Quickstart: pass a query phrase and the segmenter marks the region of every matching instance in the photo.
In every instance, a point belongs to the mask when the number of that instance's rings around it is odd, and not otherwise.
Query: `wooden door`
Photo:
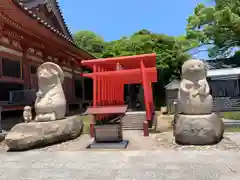
[[[36,74],[31,74],[30,77],[30,89],[34,89],[37,90],[38,89],[38,85],[37,76]]]
[[[72,95],[72,91],[73,93],[72,88],[73,88],[72,85],[72,79],[70,78],[65,77],[64,79],[63,88],[65,95],[65,96],[67,100],[67,101],[71,101],[73,96]]]
[[[37,90],[38,88],[37,73],[36,75],[37,70],[37,66],[33,65],[30,65],[30,89],[34,89]]]

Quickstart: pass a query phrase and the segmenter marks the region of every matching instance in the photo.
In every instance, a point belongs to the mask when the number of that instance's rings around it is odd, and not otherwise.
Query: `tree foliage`
[[[189,39],[193,39],[198,41],[202,44],[207,45],[205,44],[210,44],[214,45],[209,49],[209,55],[212,57],[227,57],[231,55],[233,48],[240,47],[240,0],[215,0],[215,5],[210,7],[206,7],[205,5],[201,4],[197,5],[194,11],[194,14],[188,18],[187,32],[187,36]]]
[[[105,43],[102,37],[101,37],[90,31],[86,31],[80,31],[75,34],[74,35],[74,39],[76,43],[80,48],[84,48],[85,49],[89,52],[95,56],[100,57],[103,52]]]
[[[180,73],[180,68],[183,62],[191,57],[186,53],[188,50],[198,45],[194,39],[194,41],[186,39],[185,36],[175,37],[154,33],[145,29],[144,29],[135,33],[128,37],[122,37],[121,39],[108,42],[104,42],[102,38],[94,33],[87,31],[81,31],[75,34],[75,41],[82,47],[83,47],[98,57],[113,57],[134,55],[150,53],[157,53],[157,67],[160,68],[166,72],[165,74],[169,74],[166,77],[167,81],[172,78],[179,77]],[[94,48],[95,46],[100,48]]]

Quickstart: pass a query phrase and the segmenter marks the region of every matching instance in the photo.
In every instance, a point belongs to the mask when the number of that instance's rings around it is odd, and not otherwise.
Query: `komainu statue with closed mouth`
[[[66,100],[62,86],[64,79],[64,73],[60,67],[56,64],[52,62],[46,62],[39,66],[37,72],[39,89],[36,95],[36,99],[34,107],[36,114],[36,118],[32,117],[31,106],[27,106],[24,108],[23,115],[24,123],[20,123],[14,126],[6,136],[5,141],[10,150],[23,150],[30,149],[35,147],[44,146],[51,144],[73,139],[77,137],[81,134],[81,130],[83,126],[83,123],[81,119],[78,115],[74,116],[65,117],[66,113]]]
[[[212,97],[210,93],[210,88],[206,78],[207,76],[207,69],[205,64],[199,60],[193,59],[185,62],[182,67],[182,77],[178,94],[178,102],[177,106],[178,114],[175,119],[174,129],[175,141],[181,144],[192,145],[205,145],[218,143],[222,138],[223,133],[224,129],[222,120],[214,113],[212,111],[213,102]]]
[[[64,117],[66,113],[66,101],[62,85],[64,78],[64,74],[62,70],[58,65],[51,62],[46,62],[39,67],[37,72],[39,89],[37,93],[37,97],[35,102],[35,106],[36,116],[35,121],[53,121],[55,120],[64,118]]]

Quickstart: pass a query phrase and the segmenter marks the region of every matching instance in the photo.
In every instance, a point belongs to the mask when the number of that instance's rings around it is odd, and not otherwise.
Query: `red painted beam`
[[[113,114],[122,114],[126,112],[127,110],[127,106],[125,105],[111,105],[107,106],[102,106],[92,107],[88,107],[87,111],[85,112],[86,114],[97,115]]]
[[[124,84],[136,84],[141,83],[141,74],[140,72],[137,74],[133,74],[135,73],[131,74],[131,73],[126,77],[123,75],[116,76],[112,75],[114,76],[114,80],[118,79],[116,80],[120,81],[121,79],[121,83]],[[147,73],[146,76],[147,74],[148,79],[152,82],[157,82],[157,76],[151,73]],[[85,77],[89,77],[94,79],[95,78],[94,74],[89,74]],[[106,78],[108,77],[111,78],[111,76],[109,75],[104,74],[107,75],[103,77],[107,77]]]
[[[95,75],[93,78],[93,106],[96,106],[97,104],[97,78]],[[97,70],[97,68],[95,64],[93,67],[93,71],[96,72]]]
[[[114,77],[115,79],[119,77],[115,77],[118,76],[124,76],[130,78],[128,77],[135,76],[139,76],[139,80],[141,77],[141,70],[139,69],[128,69],[130,70],[126,70],[112,71],[100,72],[86,73],[82,74],[82,76],[87,77],[93,78],[95,76],[103,76]],[[157,77],[156,75],[157,71],[155,67],[151,67],[153,68],[145,68],[145,71],[148,76],[149,73],[149,76],[154,77],[154,76]]]
[[[110,58],[104,58],[88,60],[82,60],[82,65],[87,66],[91,66],[95,64],[103,64],[101,65],[105,64],[118,63],[116,62],[123,63],[127,61],[132,63],[131,64],[137,63],[135,62],[138,61],[145,60],[147,59],[151,61],[152,58],[152,61],[156,63],[156,54],[154,53],[152,54],[146,54],[131,56],[126,56]]]
[[[149,93],[153,93],[148,91],[150,90],[149,86],[149,82],[150,82],[146,74],[146,69],[143,61],[141,61],[141,65],[142,83],[144,90],[144,98],[146,109],[146,114],[147,120],[151,120],[151,108],[149,96]]]

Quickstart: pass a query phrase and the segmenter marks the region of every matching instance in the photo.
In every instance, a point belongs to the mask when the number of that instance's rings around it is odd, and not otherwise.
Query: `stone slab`
[[[52,121],[46,122],[36,122],[24,123],[20,123],[16,125],[10,130],[5,138],[5,141],[10,150],[24,150],[36,147],[39,147],[48,145],[77,138],[80,135],[82,127],[83,127],[83,123],[79,116],[70,116],[72,117],[67,117],[61,120]]]
[[[0,131],[0,142],[4,140],[7,134],[7,132],[6,131],[2,131],[1,133]]]
[[[95,142],[94,142],[87,147],[89,149],[125,149],[127,146],[129,141],[128,140],[124,140],[120,142]]]
[[[175,120],[174,121],[174,134],[176,142],[183,145],[209,145],[216,144],[221,141],[223,136],[224,130],[224,125],[221,119],[214,113],[210,114],[202,115],[187,115],[181,114],[177,115]]]
[[[83,151],[79,152],[75,151],[67,152],[31,152],[14,153],[0,153],[0,180],[7,180],[82,180],[86,179],[93,180],[128,180],[132,179],[139,180],[183,180],[187,179],[192,180],[238,180],[240,176],[240,167],[239,165],[240,153],[212,151],[210,152],[186,151],[103,151]]]

